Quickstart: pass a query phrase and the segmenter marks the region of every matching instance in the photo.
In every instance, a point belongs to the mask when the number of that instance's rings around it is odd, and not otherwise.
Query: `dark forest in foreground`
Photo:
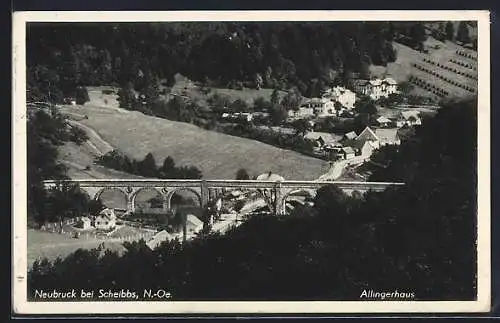
[[[476,211],[477,109],[476,102],[451,103],[418,129],[413,140],[404,143],[398,148],[388,147],[379,151],[376,158],[385,159],[387,166],[374,172],[373,177],[389,180],[404,180],[407,184],[404,188],[368,193],[361,197],[349,197],[333,185],[320,188],[312,208],[303,208],[286,217],[256,216],[225,235],[208,235],[197,238],[182,245],[177,242],[167,242],[152,252],[141,242],[126,245],[128,251],[121,257],[109,251],[79,250],[63,260],[36,262],[28,274],[28,295],[33,296],[35,289],[132,289],[159,288],[169,291],[176,300],[226,299],[255,300],[357,300],[364,289],[387,291],[414,292],[417,300],[474,300],[476,293]]]

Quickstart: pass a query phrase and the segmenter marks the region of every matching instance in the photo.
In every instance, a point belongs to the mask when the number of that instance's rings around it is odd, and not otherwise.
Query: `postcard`
[[[14,314],[247,314],[470,313],[489,312],[491,299],[490,223],[490,30],[488,11],[310,11],[16,12],[13,17],[13,238],[12,279]]]

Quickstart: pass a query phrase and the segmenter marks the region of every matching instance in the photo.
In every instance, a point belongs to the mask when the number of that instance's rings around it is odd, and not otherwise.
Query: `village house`
[[[78,222],[77,227],[78,227],[85,230],[86,229],[90,229],[92,227],[91,223],[91,219],[88,217],[81,217]]]
[[[356,94],[350,90],[340,86],[336,86],[325,91],[322,96],[324,98],[329,99],[334,102],[339,102],[344,108],[349,110],[353,109],[356,99]],[[341,113],[342,111],[338,112]]]
[[[322,147],[322,150],[325,157],[330,160],[335,160],[339,158],[345,158],[345,154],[344,154],[342,145],[340,144],[327,144]]]
[[[326,145],[333,145],[337,143],[341,138],[340,136],[335,134],[326,132],[321,132],[311,131],[307,133],[306,133],[304,137],[306,139],[311,140],[316,142],[321,145],[318,147],[322,147]]]
[[[325,98],[312,98],[302,104],[301,108],[312,109],[313,113],[318,116],[331,116],[336,115],[336,112],[334,106],[334,102],[329,99]]]
[[[379,140],[379,146],[392,145],[400,145],[401,141],[398,135],[398,129],[396,128],[388,128],[384,129],[380,128],[375,130],[375,134]]]
[[[289,113],[289,117],[297,119],[302,119],[310,117],[314,115],[314,108],[311,108],[306,105],[300,107],[296,110],[290,110]]]
[[[351,81],[351,86],[355,92],[364,95],[369,96],[372,100],[377,100],[383,97],[388,97],[390,94],[397,93],[397,83],[394,79],[390,78],[386,78],[384,79],[362,80],[359,79]]]
[[[344,148],[349,147],[355,152],[355,156],[364,159],[370,158],[374,151],[382,146],[390,144],[393,145],[399,145],[401,141],[400,140],[397,133],[398,128],[382,128],[374,130],[367,126],[360,134],[353,139],[353,135],[349,133],[344,136],[342,144],[343,144]],[[344,158],[354,158],[349,149],[349,154],[344,153]]]
[[[381,116],[376,119],[377,126],[378,125],[380,127],[389,127],[391,125],[392,121],[389,119],[383,116]]]
[[[186,229],[188,233],[196,233],[202,230],[204,225],[202,221],[192,214],[188,214],[186,217]]]
[[[346,160],[354,158],[356,154],[354,149],[352,147],[346,146],[348,147],[344,147],[340,150],[342,151],[343,159],[347,159]]]
[[[345,134],[344,135],[343,139],[350,140],[351,140],[355,139],[358,135],[357,136],[356,132],[352,131],[350,132],[349,132]]]
[[[419,111],[415,110],[409,110],[401,112],[396,121],[396,124],[398,128],[400,128],[406,125],[409,126],[421,125],[422,123]]]
[[[94,225],[97,229],[106,230],[113,229],[116,225],[116,216],[114,210],[109,208],[105,208],[96,216],[95,220]]]

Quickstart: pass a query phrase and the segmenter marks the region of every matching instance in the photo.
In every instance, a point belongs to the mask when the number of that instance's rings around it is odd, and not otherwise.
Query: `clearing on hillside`
[[[62,108],[62,112],[85,114],[88,118],[78,121],[93,129],[109,144],[135,159],[143,159],[146,154],[151,152],[160,166],[166,156],[173,156],[177,166],[195,166],[201,170],[205,179],[234,179],[238,169],[245,168],[251,176],[270,171],[280,174],[287,179],[302,180],[310,180],[315,179],[328,170],[328,163],[322,160],[302,155],[292,151],[278,148],[256,141],[205,130],[193,125],[144,115],[139,112],[132,111],[125,113],[103,107],[97,107],[91,102],[83,106],[67,106]]]

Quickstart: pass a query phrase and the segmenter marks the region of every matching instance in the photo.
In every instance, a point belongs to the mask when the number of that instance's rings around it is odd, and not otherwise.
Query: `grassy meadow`
[[[143,159],[146,154],[152,152],[159,166],[165,157],[172,156],[178,166],[185,165],[198,167],[206,179],[234,179],[236,173],[239,168],[245,168],[251,176],[270,171],[277,173],[288,179],[315,179],[328,170],[328,164],[321,160],[252,140],[204,130],[194,125],[147,116],[135,111],[124,113],[103,106],[98,107],[92,101],[83,106],[71,106],[63,108],[63,112],[85,114],[89,118],[78,121],[93,129],[107,142],[134,159]]]

